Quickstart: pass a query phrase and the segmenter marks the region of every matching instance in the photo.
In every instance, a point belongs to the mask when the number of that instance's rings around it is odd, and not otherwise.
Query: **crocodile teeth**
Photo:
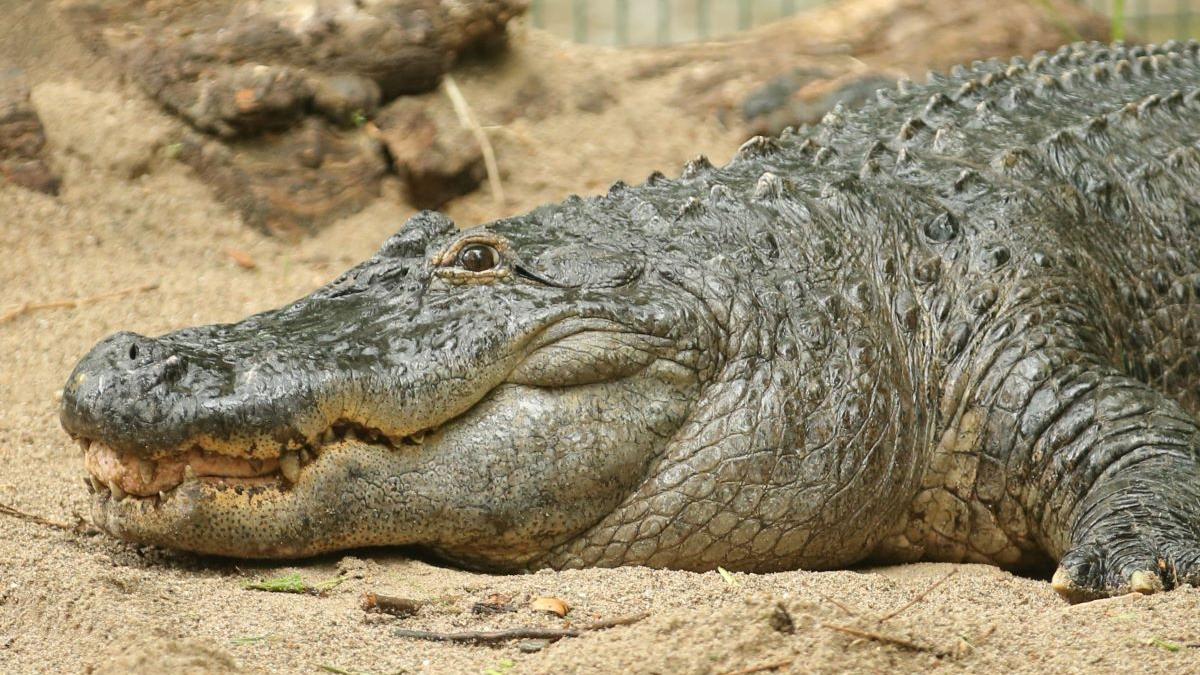
[[[127,494],[119,485],[114,482],[114,483],[110,485],[110,489],[112,496],[115,501],[119,501],[124,500]]]
[[[88,477],[84,477],[84,484],[86,488],[90,494],[95,494],[96,489],[92,481],[95,480]]]
[[[86,453],[91,445],[91,441],[87,439],[83,438],[79,438],[75,440],[77,444],[82,451]]]
[[[142,459],[143,460],[138,460],[137,465],[140,476],[144,483],[153,483],[155,472],[155,466],[153,462]]]
[[[295,484],[299,478],[300,468],[300,459],[298,453],[294,452],[285,452],[279,459],[280,471],[289,484]]]
[[[184,480],[186,481],[193,480],[197,479],[197,475],[193,467],[190,464],[185,466],[184,473]]]
[[[167,499],[167,495],[166,491],[159,491],[158,493],[158,497],[160,501],[161,502],[166,500]]]
[[[88,479],[94,491],[107,490],[107,487],[104,483],[94,476],[89,476]]]
[[[421,432],[416,434],[415,434],[408,437],[411,442],[415,445],[422,445],[424,441],[425,437],[425,432]]]

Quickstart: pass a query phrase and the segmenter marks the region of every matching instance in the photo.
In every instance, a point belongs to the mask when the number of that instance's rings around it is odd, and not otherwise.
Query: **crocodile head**
[[[96,523],[119,538],[187,550],[240,557],[297,557],[354,546],[401,545],[421,547],[458,562],[482,568],[515,569],[583,531],[617,506],[637,486],[692,406],[708,363],[709,326],[702,305],[667,273],[650,265],[646,236],[630,237],[609,211],[602,226],[583,200],[462,232],[437,213],[419,214],[369,259],[305,298],[236,323],[183,329],[154,339],[126,332],[103,339],[77,364],[64,389],[60,421],[84,449]]]

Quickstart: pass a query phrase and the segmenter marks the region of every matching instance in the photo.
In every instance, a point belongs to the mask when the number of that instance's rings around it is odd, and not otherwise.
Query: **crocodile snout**
[[[61,415],[62,424],[69,433],[77,438],[100,439],[122,450],[145,454],[184,442],[191,432],[178,422],[191,416],[189,410],[197,405],[197,395],[203,392],[217,392],[223,389],[227,380],[218,364],[195,364],[194,355],[188,357],[166,342],[129,332],[120,332],[103,339],[78,363],[64,387]]]

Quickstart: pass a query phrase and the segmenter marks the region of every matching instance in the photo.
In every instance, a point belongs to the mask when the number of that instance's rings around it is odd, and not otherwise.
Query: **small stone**
[[[549,640],[541,639],[534,639],[530,640],[524,640],[517,643],[517,649],[523,653],[536,653],[549,646],[550,642]]]

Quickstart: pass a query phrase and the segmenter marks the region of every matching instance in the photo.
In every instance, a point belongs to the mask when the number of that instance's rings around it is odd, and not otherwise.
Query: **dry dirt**
[[[359,551],[291,564],[238,563],[130,547],[93,532],[64,530],[0,514],[0,672],[160,672],[657,673],[942,671],[947,672],[1200,672],[1200,591],[1191,589],[1067,606],[1044,583],[984,566],[932,564],[838,572],[724,576],[632,568],[505,576],[466,573],[384,550]],[[0,314],[31,303],[86,297],[155,284],[147,290],[66,307],[36,309],[0,322],[0,503],[68,525],[88,511],[79,453],[57,426],[56,394],[75,360],[99,338],[119,329],[154,335],[183,325],[233,320],[304,294],[370,253],[411,214],[394,193],[296,246],[252,232],[168,153],[180,128],[74,43],[36,2],[0,1],[0,49],[29,73],[64,188],[58,198],[0,186]],[[669,86],[633,79],[617,102],[586,112],[492,130],[511,202],[500,209],[485,190],[454,203],[448,211],[465,226],[577,192],[595,193],[617,178],[635,182],[656,167],[675,167],[701,149],[724,161],[741,139],[716,125],[677,126]],[[578,625],[649,611],[642,622],[569,638],[529,654],[511,642],[498,647],[448,645],[395,637],[397,627],[439,630]],[[625,79],[639,63],[616,52],[570,47],[518,29],[518,55],[505,68],[533,68],[547,78],[592,67],[599,86]],[[323,596],[275,594],[242,589],[245,582],[294,572],[312,583],[340,576],[342,582]],[[416,616],[402,619],[363,613],[358,602],[366,590],[427,601]],[[572,607],[565,620],[531,611],[526,602],[536,596],[560,597]],[[495,593],[508,596],[518,611],[489,615],[471,611]],[[467,97],[487,96],[468,68],[460,75]]]

